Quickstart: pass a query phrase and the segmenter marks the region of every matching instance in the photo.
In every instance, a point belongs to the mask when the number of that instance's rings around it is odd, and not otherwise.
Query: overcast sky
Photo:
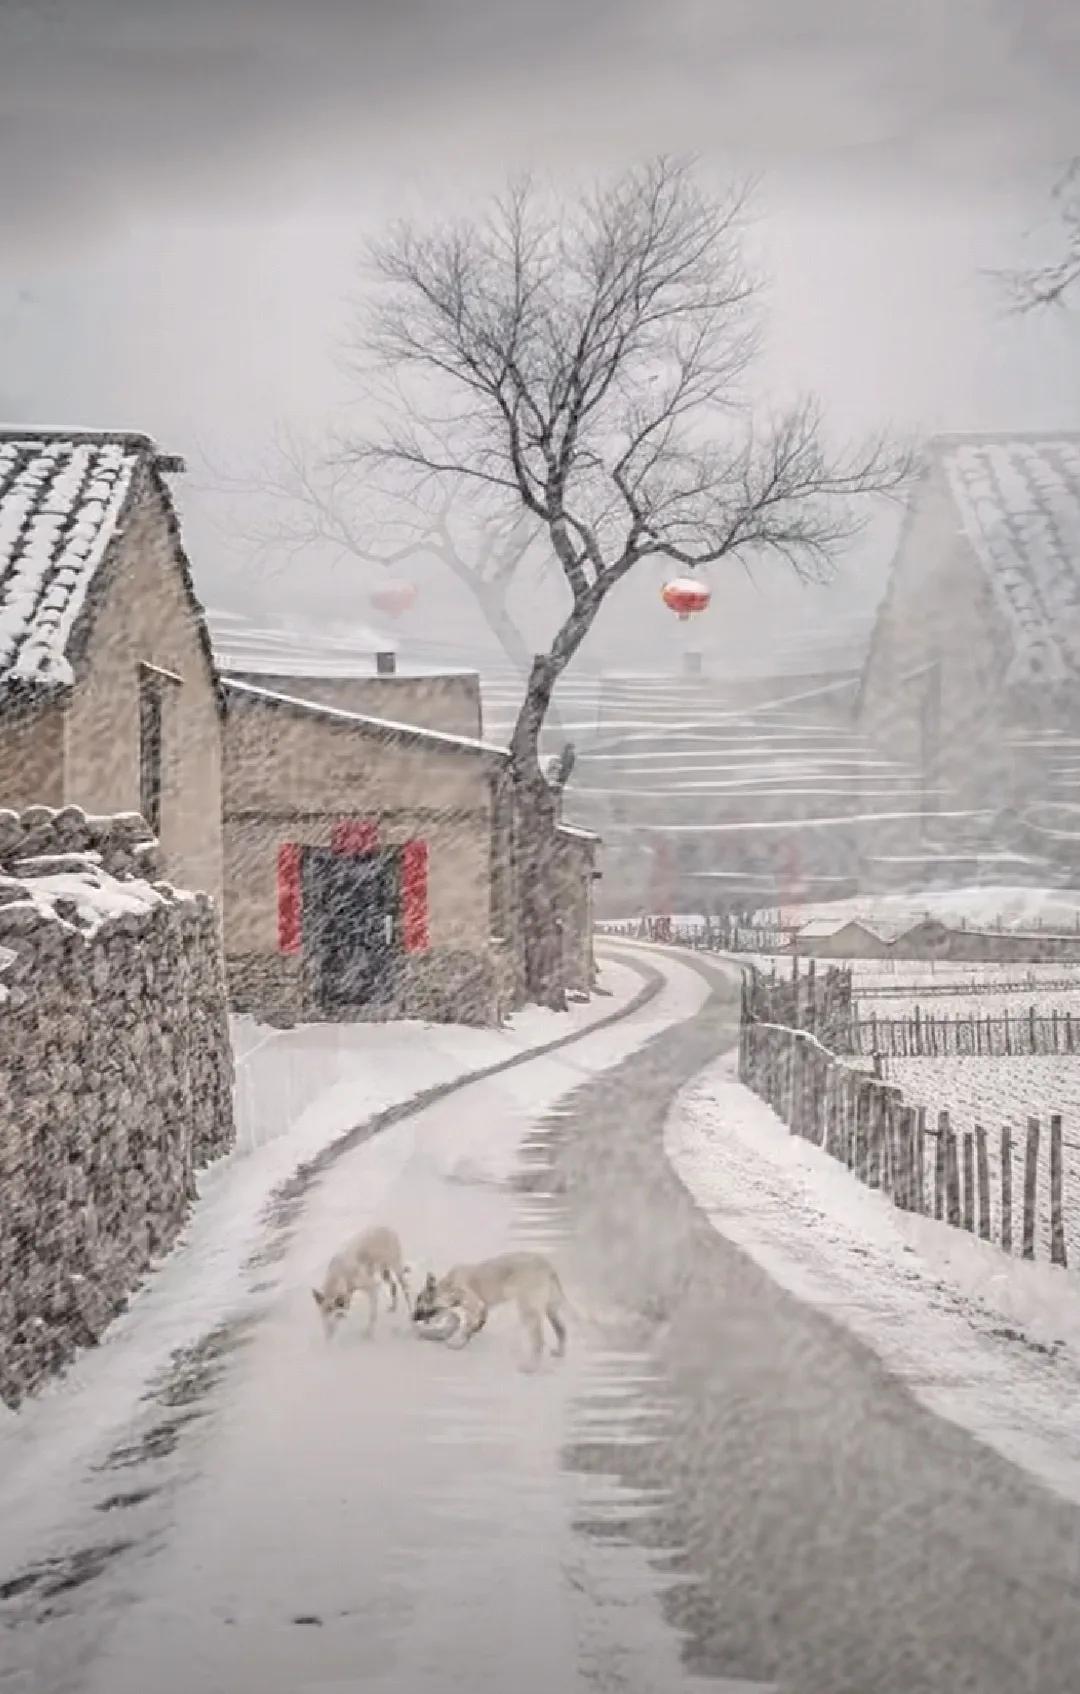
[[[13,422],[125,425],[149,430],[198,468],[201,449],[224,461],[251,462],[277,419],[308,426],[335,412],[344,395],[332,357],[363,236],[405,206],[419,213],[483,195],[524,164],[571,183],[660,151],[697,152],[705,176],[761,175],[756,239],[772,273],[772,333],[762,384],[816,387],[839,431],[889,423],[911,430],[1080,428],[1080,332],[1068,319],[1008,320],[984,271],[1016,260],[1048,239],[1045,191],[1061,163],[1080,147],[1080,7],[1068,0],[596,0],[114,0],[0,0],[0,409]],[[711,640],[737,645],[765,618],[837,626],[879,594],[891,536],[886,522],[851,563],[829,601],[722,581]],[[188,489],[184,505],[196,574],[206,598],[235,593],[238,550],[210,519],[214,503]],[[629,590],[602,630],[604,656],[639,653],[652,604]],[[472,641],[466,607],[455,620],[446,585],[432,585],[426,605],[434,622]],[[252,592],[269,607],[294,591],[287,578],[255,572]],[[366,593],[356,578],[341,586],[343,602],[362,609]]]

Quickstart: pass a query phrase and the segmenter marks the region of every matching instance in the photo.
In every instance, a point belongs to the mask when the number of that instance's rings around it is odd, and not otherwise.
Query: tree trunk
[[[556,881],[556,833],[561,811],[561,798],[544,779],[539,762],[539,742],[556,682],[588,632],[603,597],[592,590],[576,602],[573,611],[556,636],[549,653],[534,657],[525,694],[511,741],[511,776],[514,794],[514,857],[518,907],[522,924],[526,990],[531,1000],[560,1011],[566,1008],[563,951]]]

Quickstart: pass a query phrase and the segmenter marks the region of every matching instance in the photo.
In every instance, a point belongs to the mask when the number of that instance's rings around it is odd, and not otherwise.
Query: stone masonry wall
[[[73,806],[56,812],[40,805],[18,814],[0,811],[0,1399],[13,1407],[82,1346],[96,1342],[148,1269],[177,1239],[195,1191],[195,1171],[233,1145],[232,1074],[219,923],[210,897],[180,893],[154,878],[156,845],[139,816],[89,818]]]

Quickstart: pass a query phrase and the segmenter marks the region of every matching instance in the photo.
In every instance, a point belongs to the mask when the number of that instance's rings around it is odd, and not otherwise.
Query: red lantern
[[[665,584],[661,592],[661,596],[666,606],[673,611],[684,621],[692,615],[705,611],[710,603],[711,593],[707,585],[702,581],[690,576],[684,576],[672,580]]]
[[[386,615],[396,618],[411,610],[416,601],[417,591],[413,583],[406,581],[397,581],[373,591],[370,596],[370,604],[378,611]]]

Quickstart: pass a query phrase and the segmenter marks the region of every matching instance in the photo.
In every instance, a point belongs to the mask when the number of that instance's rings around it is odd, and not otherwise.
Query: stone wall
[[[233,1138],[232,1071],[218,918],[209,896],[184,894],[154,880],[156,845],[139,816],[89,818],[72,806],[55,813],[40,805],[18,814],[0,811],[0,1399],[13,1406],[83,1345],[95,1343],[152,1263],[174,1245],[195,1192],[194,1171],[230,1148]]]

